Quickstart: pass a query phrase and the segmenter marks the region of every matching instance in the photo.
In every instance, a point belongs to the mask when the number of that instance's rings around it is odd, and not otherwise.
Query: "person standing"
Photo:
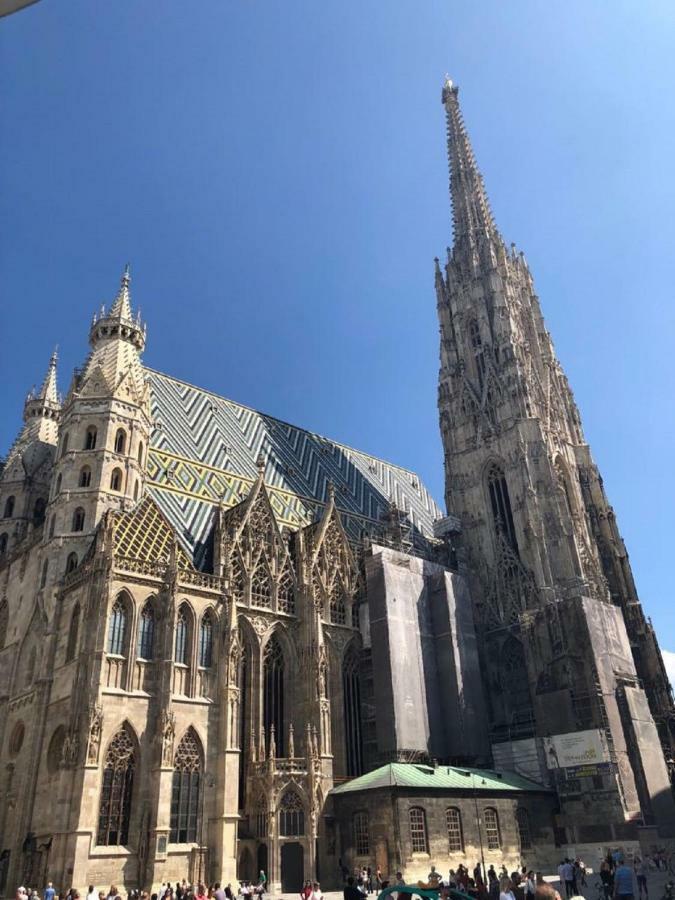
[[[55,894],[56,893],[53,887],[53,883],[49,882],[46,887],[43,894],[43,900],[54,900]],[[90,886],[90,891],[93,890]],[[86,899],[89,900],[89,897]]]
[[[345,887],[343,891],[343,900],[361,900],[362,895],[356,886],[353,876],[348,876]]]
[[[535,900],[536,886],[534,870],[529,870],[526,875],[525,886],[525,894],[526,900]]]
[[[97,900],[98,895],[93,885],[88,885],[88,892],[85,900]],[[47,900],[46,896],[44,900]]]
[[[634,884],[635,875],[633,869],[625,865],[623,855],[619,853],[616,862],[616,868],[614,874],[614,887],[613,894],[614,900],[634,900],[635,893]]]
[[[516,900],[513,891],[513,886],[511,880],[508,876],[500,878],[499,887],[500,892],[499,895],[499,900]]]
[[[561,880],[561,886],[564,886],[567,900],[573,896],[575,896],[574,883],[574,869],[570,859],[566,857],[560,869]]]
[[[648,891],[647,880],[649,869],[648,863],[646,859],[643,859],[638,856],[634,862],[635,873],[636,872],[639,900],[642,900],[643,891],[644,893],[645,900],[648,900]]]

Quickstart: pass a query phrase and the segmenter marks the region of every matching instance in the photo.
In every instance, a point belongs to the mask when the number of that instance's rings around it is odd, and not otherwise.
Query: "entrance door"
[[[282,892],[287,893],[299,892],[303,886],[304,864],[304,857],[303,846],[298,842],[284,842],[281,846],[281,882]]]
[[[267,844],[263,843],[258,846],[257,857],[257,866],[258,870],[256,873],[256,881],[261,869],[268,876],[268,855]]]

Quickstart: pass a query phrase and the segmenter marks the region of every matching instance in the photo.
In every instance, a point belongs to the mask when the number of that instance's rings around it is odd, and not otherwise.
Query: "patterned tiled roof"
[[[113,514],[113,538],[115,553],[121,556],[151,562],[168,562],[174,542],[174,532],[164,516],[159,510],[154,499],[149,494],[130,512],[117,513]],[[183,548],[177,546],[177,565],[183,569],[193,568]]]
[[[482,769],[467,769],[441,765],[437,766],[422,765],[414,763],[390,763],[331,789],[333,794],[340,794],[386,787],[403,787],[424,790],[473,790],[491,793],[498,792],[524,791],[547,792],[547,788],[516,773]]]
[[[349,538],[356,541],[366,533],[376,536],[381,532],[392,502],[408,516],[414,533],[422,539],[433,538],[433,521],[443,514],[415,473],[368,455],[147,368],[151,391],[152,414],[155,424],[148,460],[149,490],[163,513],[177,530],[180,539],[199,567],[206,558],[216,505],[233,506],[246,497],[258,473],[257,461],[261,455],[265,461],[264,479],[279,524],[296,529],[316,520],[328,499],[328,483],[334,484],[336,503]]]

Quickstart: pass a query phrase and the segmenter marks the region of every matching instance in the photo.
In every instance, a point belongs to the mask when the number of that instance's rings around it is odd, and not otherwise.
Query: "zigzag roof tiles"
[[[433,537],[433,522],[444,515],[415,473],[386,462],[155,371],[146,369],[152,396],[152,413],[155,424],[148,460],[148,486],[156,502],[199,567],[206,558],[216,505],[232,506],[245,498],[257,474],[257,459],[262,456],[265,461],[265,483],[279,523],[296,529],[315,521],[327,500],[329,481],[334,484],[336,501],[347,535],[356,542],[365,532],[374,537],[381,533],[392,502],[408,516],[414,535],[422,541]]]

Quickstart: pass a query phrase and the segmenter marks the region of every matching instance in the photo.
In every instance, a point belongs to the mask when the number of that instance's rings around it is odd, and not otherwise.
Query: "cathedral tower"
[[[459,108],[457,87],[447,80],[442,95],[447,121],[454,242],[442,270],[437,259],[435,280],[441,333],[439,411],[444,452],[446,508],[461,517],[466,558],[472,574],[475,615],[483,661],[493,757],[528,752],[546,767],[542,738],[555,734],[595,730],[601,737],[612,776],[598,769],[594,790],[602,789],[617,819],[654,814],[652,795],[659,790],[646,784],[645,760],[634,747],[635,718],[655,719],[662,744],[670,753],[673,733],[673,703],[660,651],[637,598],[627,555],[583,433],[577,406],[545,325],[529,269],[522,253],[506,246],[498,232]],[[665,771],[662,759],[658,765],[661,779]],[[562,782],[565,767],[555,773]]]
[[[54,540],[63,548],[65,569],[70,569],[78,564],[99,522],[107,510],[126,510],[142,497],[145,477],[145,463],[151,428],[149,392],[140,358],[145,345],[146,331],[139,314],[133,316],[130,295],[130,276],[128,266],[122,276],[119,291],[109,310],[102,309],[92,320],[89,336],[91,352],[82,369],[76,371],[63,407],[51,499],[48,511],[47,541]]]
[[[0,476],[0,556],[10,553],[31,529],[41,527],[44,520],[48,497],[54,453],[58,438],[58,426],[61,408],[57,387],[56,369],[57,357],[54,351],[50,360],[49,367],[39,390],[32,389],[26,398],[23,416],[24,424],[20,433],[9,452]]]

